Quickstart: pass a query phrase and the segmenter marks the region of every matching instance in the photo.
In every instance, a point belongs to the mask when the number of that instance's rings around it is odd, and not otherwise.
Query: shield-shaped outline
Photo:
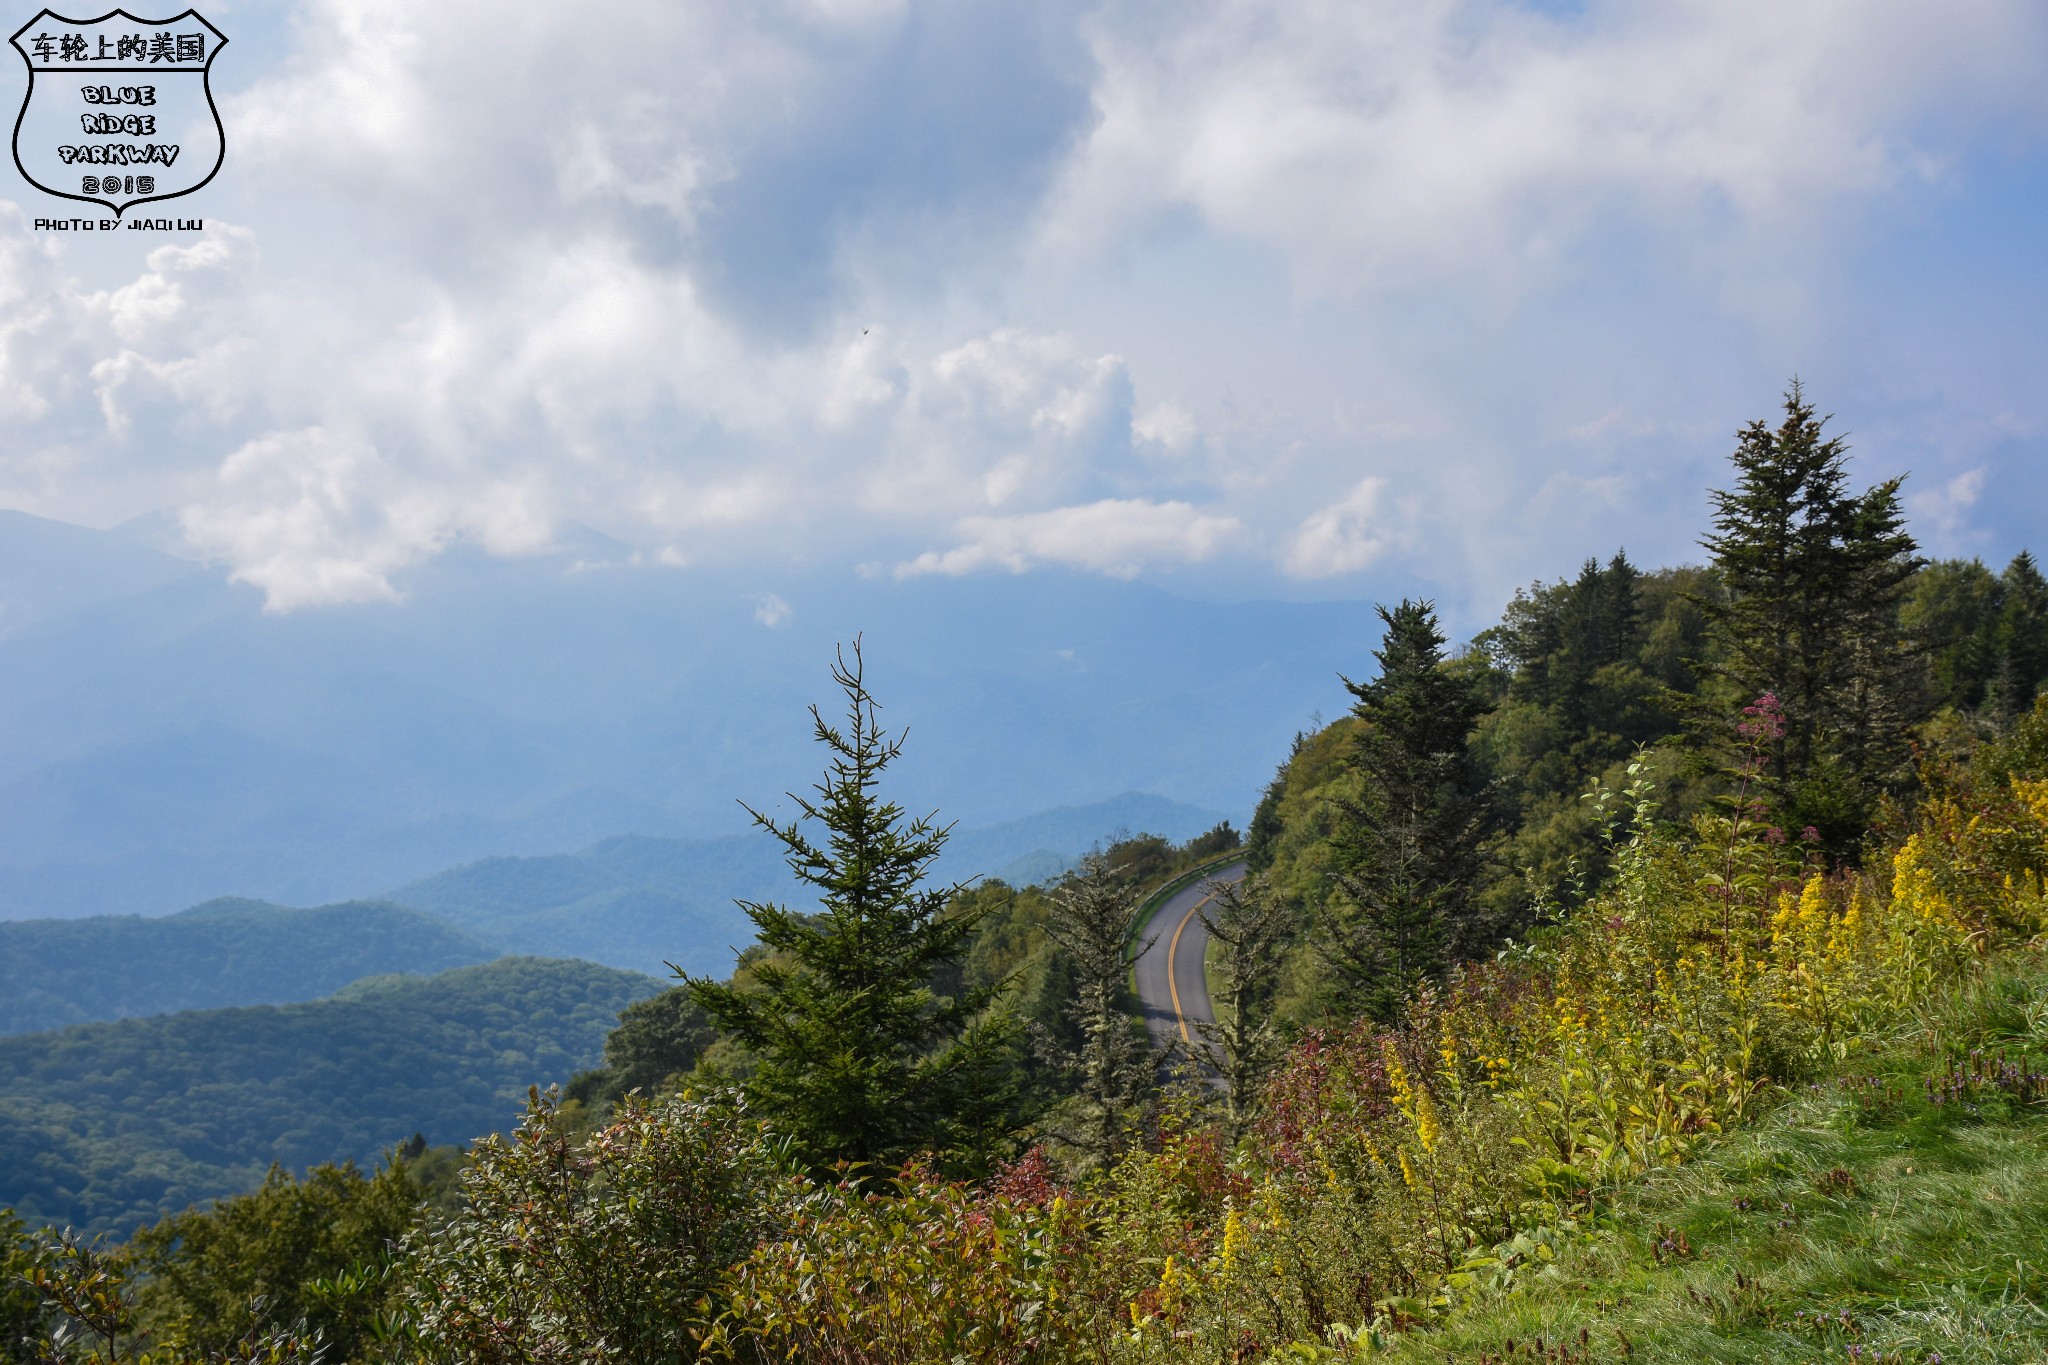
[[[10,47],[20,55],[29,71],[30,80],[15,124],[10,150],[18,172],[30,185],[52,196],[102,205],[119,217],[127,207],[182,197],[205,187],[217,174],[225,159],[225,131],[210,89],[210,72],[214,59],[229,40],[222,32],[191,7],[167,19],[143,19],[120,7],[92,19],[72,19],[44,7],[10,36]],[[20,160],[19,136],[35,91],[35,78],[38,70],[18,41],[29,28],[46,21],[77,27],[101,24],[117,17],[141,26],[162,27],[194,19],[213,35],[213,46],[199,72],[161,67],[118,68],[97,66],[86,70],[113,73],[140,71],[156,75],[197,75],[220,140],[216,160],[203,179],[183,190],[131,200],[120,206],[108,199],[51,189],[32,176]]]

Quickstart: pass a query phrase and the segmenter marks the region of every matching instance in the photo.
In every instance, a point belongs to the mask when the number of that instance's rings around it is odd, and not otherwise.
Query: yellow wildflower
[[[1436,1109],[1429,1091],[1423,1088],[1417,1090],[1414,1097],[1415,1113],[1414,1119],[1417,1136],[1426,1151],[1434,1150],[1441,1133]]]
[[[1226,1272],[1232,1267],[1247,1238],[1239,1211],[1233,1207],[1227,1212],[1221,1244],[1221,1263]]]

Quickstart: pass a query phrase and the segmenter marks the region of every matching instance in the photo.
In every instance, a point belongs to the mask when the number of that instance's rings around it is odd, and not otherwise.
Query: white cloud
[[[61,315],[65,304],[53,252],[41,248],[29,237],[26,216],[16,205],[3,204],[0,211],[6,230],[0,237],[0,415],[18,419],[39,419],[51,409],[57,377],[49,365],[52,338],[65,330]],[[20,449],[0,457],[8,465],[22,459]]]
[[[1001,328],[949,348],[913,370],[892,433],[894,437],[870,484],[870,505],[888,511],[964,512],[976,508],[1045,508],[1084,490],[1129,443],[1130,384],[1122,357],[1112,354],[1088,355],[1068,337]]]
[[[793,617],[793,609],[785,599],[774,593],[766,593],[757,597],[753,617],[756,622],[771,629],[777,628],[787,623]]]
[[[193,547],[231,563],[233,578],[263,588],[270,609],[284,612],[305,605],[398,599],[394,574],[464,535],[498,554],[527,554],[547,546],[553,529],[546,506],[532,489],[507,482],[432,491],[401,480],[390,462],[359,433],[315,427],[258,438],[231,454],[220,468],[221,497],[184,511],[182,528]]]
[[[1890,294],[1899,272],[1852,261],[1865,208],[1901,202],[1930,217],[1966,188],[1982,127],[2036,158],[2048,120],[2048,12],[2025,0],[1937,8],[1908,0],[1593,2],[1564,18],[1501,0],[942,8],[892,1],[695,7],[621,0],[594,41],[587,14],[530,0],[299,0],[269,68],[237,73],[223,97],[232,155],[199,238],[35,235],[12,205],[0,214],[0,503],[103,524],[163,506],[279,609],[400,594],[408,568],[460,541],[525,554],[573,519],[630,543],[647,563],[870,562],[930,573],[1054,564],[1119,575],[1211,563],[1237,589],[1376,571],[1508,584],[1628,538],[1686,547],[1682,503],[1792,368],[1826,375],[1825,401],[1867,432],[1858,402],[1912,407],[1878,458],[1921,468],[2018,467],[2048,429],[2032,331],[1957,345],[1975,329],[1876,327],[1827,300]],[[1400,507],[1360,469],[1399,470]],[[1924,514],[1967,522],[1951,493]],[[1984,279],[2025,264],[1994,253]]]
[[[1200,435],[1199,423],[1189,410],[1178,402],[1168,401],[1157,405],[1131,422],[1131,433],[1137,440],[1157,447],[1171,455],[1182,455],[1192,447]]]
[[[1054,244],[1113,250],[1170,211],[1191,209],[1220,230],[1279,248],[1304,281],[1339,290],[1431,284],[1506,286],[1566,269],[1577,241],[1611,230],[1617,212],[1672,235],[1690,252],[1730,234],[1778,255],[1801,246],[1839,200],[1925,175],[1928,159],[1906,140],[1903,124],[1931,97],[1988,110],[2024,105],[2039,117],[2044,12],[2020,2],[1932,8],[1913,0],[1695,0],[1654,6],[1595,2],[1582,16],[1558,17],[1488,0],[1366,4],[1310,0],[1278,8],[1251,0],[1218,0],[1164,10],[1109,6],[1086,26],[1101,72],[1093,93],[1100,119],[1063,173],[1047,235]]]
[[[1205,513],[1183,502],[1152,503],[1139,500],[1107,500],[1096,503],[1010,517],[976,517],[965,519],[958,529],[964,544],[947,551],[929,551],[898,567],[898,577],[937,573],[956,575],[992,568],[1021,572],[1041,563],[1075,567],[1127,578],[1147,568],[1203,561],[1239,537],[1243,527],[1236,518]]]
[[[1909,493],[1905,500],[1913,525],[1922,541],[1938,553],[1962,553],[1982,542],[1982,532],[1972,524],[1972,514],[1982,497],[1986,484],[1987,471],[1981,466],[1963,471],[1935,488]]]
[[[1359,572],[1372,566],[1403,539],[1404,532],[1384,504],[1385,480],[1377,476],[1361,480],[1339,503],[1312,513],[1301,523],[1287,544],[1283,560],[1285,571],[1297,578],[1312,579]]]

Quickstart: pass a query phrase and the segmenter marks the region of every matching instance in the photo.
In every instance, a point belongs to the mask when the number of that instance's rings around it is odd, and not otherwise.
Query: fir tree
[[[890,1166],[920,1152],[955,1153],[987,1144],[1010,1108],[999,1027],[980,1021],[999,986],[937,996],[931,983],[960,958],[981,914],[948,914],[953,889],[925,885],[949,831],[929,816],[912,818],[876,790],[904,740],[882,731],[857,641],[836,659],[832,676],[846,698],[843,729],[811,707],[815,739],[828,750],[828,767],[812,798],[790,793],[800,818],[785,824],[747,806],[750,817],[783,845],[790,871],[819,897],[814,914],[765,902],[741,902],[766,952],[744,985],[682,976],[693,1000],[755,1059],[745,1085],[751,1109],[791,1141],[796,1155],[816,1169],[841,1160]]]
[[[1796,381],[1785,398],[1783,419],[1775,429],[1755,420],[1741,431],[1733,458],[1737,476],[1734,489],[1715,492],[1714,533],[1704,539],[1727,598],[1700,598],[1719,654],[1713,670],[1730,684],[1736,706],[1772,692],[1784,710],[1784,732],[1765,757],[1764,786],[1784,822],[1819,826],[1839,851],[1861,835],[1878,797],[1903,771],[1906,730],[1913,718],[1899,608],[1907,582],[1921,563],[1904,525],[1896,477],[1857,496],[1848,492],[1845,440],[1824,435],[1825,424]],[[1694,715],[1695,747],[1726,743],[1734,724],[1733,707],[1723,715],[1702,710]]]
[[[1128,938],[1138,893],[1100,851],[1088,854],[1051,894],[1045,930],[1070,961],[1074,988],[1065,1012],[1080,1042],[1069,1050],[1042,1036],[1041,1048],[1072,1085],[1071,1096],[1047,1125],[1048,1132],[1081,1155],[1084,1167],[1103,1168],[1114,1162],[1140,1135],[1155,1088],[1162,1055],[1149,1042],[1130,1008]]]
[[[1263,875],[1252,873],[1235,882],[1210,882],[1207,888],[1208,904],[1201,912],[1205,925],[1222,950],[1215,955],[1216,1022],[1197,1024],[1202,1041],[1198,1051],[1204,1064],[1218,1077],[1227,1133],[1233,1143],[1248,1127],[1267,1079],[1283,1051],[1284,1037],[1272,1012],[1292,918]]]
[[[2016,718],[2028,712],[2044,681],[2048,681],[2048,586],[2029,551],[2021,550],[2000,576],[2000,604],[1994,646],[1997,662],[1991,704],[2001,728],[2009,728]]]
[[[1482,845],[1493,824],[1494,794],[1471,751],[1470,739],[1484,706],[1470,682],[1447,668],[1432,603],[1404,601],[1396,610],[1378,609],[1386,628],[1377,679],[1365,684],[1344,680],[1356,700],[1352,714],[1365,722],[1354,752],[1364,791],[1342,807],[1343,828],[1335,835],[1343,865],[1317,922],[1314,941],[1336,974],[1345,1003],[1384,1021],[1415,982],[1439,975],[1454,957],[1483,950],[1504,928],[1482,912],[1474,895],[1482,869]]]

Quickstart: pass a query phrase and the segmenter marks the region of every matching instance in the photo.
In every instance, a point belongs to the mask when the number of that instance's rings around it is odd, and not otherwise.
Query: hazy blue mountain
[[[515,1123],[528,1085],[563,1081],[600,1059],[603,1039],[625,1005],[662,989],[662,982],[589,963],[509,958],[430,976],[376,976],[320,1001],[127,1019],[0,1039],[0,1206],[14,1204],[27,1219],[123,1233],[191,1203],[253,1188],[274,1161],[296,1171],[324,1161],[369,1160],[419,1131],[432,1143],[464,1142]]]
[[[701,840],[619,835],[572,854],[489,858],[446,870],[388,892],[389,899],[440,915],[507,951],[583,958],[640,971],[664,973],[669,962],[696,974],[724,975],[731,971],[733,952],[752,940],[752,928],[735,901],[801,898],[774,839],[759,832]],[[1156,833],[1180,842],[1222,819],[1213,811],[1138,793],[1084,806],[1061,808],[982,829],[954,831],[936,875],[962,880],[991,875],[1022,883],[1057,874],[1093,845],[1122,832]]]
[[[736,798],[767,807],[814,780],[819,767],[806,706],[829,701],[832,646],[864,631],[870,679],[891,724],[911,731],[891,794],[974,829],[1136,790],[1244,817],[1292,734],[1315,710],[1344,704],[1337,671],[1362,672],[1373,633],[1363,603],[1200,603],[1132,582],[1054,573],[947,578],[748,576],[634,565],[598,538],[567,552],[514,561],[451,552],[409,578],[407,602],[266,614],[259,593],[138,546],[131,538],[15,517],[0,524],[0,598],[37,604],[0,639],[0,917],[166,912],[223,893],[305,905],[364,895],[487,856],[565,853],[614,835],[708,838],[745,829]]]
[[[943,875],[959,879],[988,875],[1026,886],[1063,872],[1093,847],[1125,835],[1156,834],[1178,843],[1204,832],[1228,817],[1221,812],[1142,792],[1131,792],[1108,800],[1053,808],[1025,817],[975,829],[955,829],[938,870]]]
[[[197,565],[125,538],[0,508],[0,638],[14,634],[37,623],[142,592],[203,572]]]
[[[165,917],[118,916],[0,922],[0,1034],[35,1032],[83,1022],[200,1009],[317,999],[363,977],[397,971],[431,972],[488,961],[500,952],[464,930],[416,910],[386,903],[356,902],[313,909],[297,909],[253,901],[222,899]]]

